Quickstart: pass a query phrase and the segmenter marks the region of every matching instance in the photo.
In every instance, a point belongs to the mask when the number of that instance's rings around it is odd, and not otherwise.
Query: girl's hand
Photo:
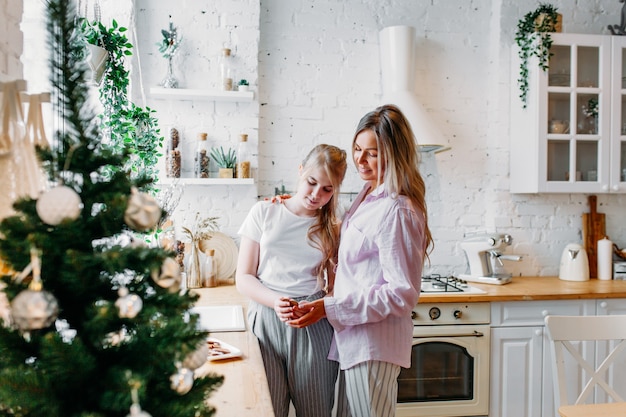
[[[293,313],[294,311],[294,302],[297,307],[297,302],[287,297],[280,297],[274,301],[274,309],[277,315],[281,321],[286,322],[291,319],[296,318]]]

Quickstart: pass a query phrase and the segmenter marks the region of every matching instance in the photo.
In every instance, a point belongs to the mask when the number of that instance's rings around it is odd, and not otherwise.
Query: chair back
[[[545,318],[548,335],[551,341],[555,404],[557,409],[561,406],[594,403],[593,395],[597,387],[605,392],[614,401],[621,402],[625,401],[608,383],[609,370],[626,348],[626,315],[582,316],[549,316]],[[571,369],[571,358],[577,366],[576,375],[582,375],[581,390],[574,401],[568,401],[568,381],[572,385],[579,381],[572,377],[572,372],[566,373],[566,359]],[[594,353],[598,348],[598,342],[608,343],[609,353],[600,363],[596,363],[597,359]],[[581,354],[583,344],[574,342],[593,342],[591,353]]]

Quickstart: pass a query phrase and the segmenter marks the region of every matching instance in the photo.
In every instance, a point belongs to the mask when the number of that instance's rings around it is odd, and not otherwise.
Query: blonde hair
[[[347,156],[344,150],[332,145],[321,144],[314,147],[302,162],[301,178],[305,178],[312,169],[319,168],[323,169],[332,184],[333,193],[329,201],[317,211],[316,222],[309,228],[307,236],[312,245],[323,253],[323,258],[316,271],[319,279],[323,279],[325,270],[334,267],[339,244],[339,228],[340,222],[337,217],[338,199],[341,184],[344,178],[347,168]]]
[[[419,155],[416,141],[410,125],[406,118],[398,107],[388,104],[379,107],[365,115],[359,122],[353,140],[353,154],[355,149],[356,138],[363,130],[370,130],[375,134],[379,152],[379,167],[385,167],[382,179],[389,194],[393,199],[402,194],[409,198],[415,208],[424,215],[424,229],[425,243],[423,253],[426,259],[434,244],[428,225],[425,197],[425,183],[419,171]],[[380,177],[378,183],[381,184]]]

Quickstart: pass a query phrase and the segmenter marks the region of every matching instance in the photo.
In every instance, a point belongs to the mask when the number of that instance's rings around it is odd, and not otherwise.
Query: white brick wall
[[[190,187],[176,214],[188,220],[198,209],[221,217],[225,231],[232,235],[257,195],[272,194],[275,187],[293,188],[299,161],[315,143],[328,142],[348,149],[359,117],[380,103],[380,68],[378,60],[378,31],[390,25],[413,25],[417,33],[417,94],[431,116],[439,126],[452,150],[436,155],[424,155],[422,169],[427,182],[430,222],[436,245],[429,272],[464,273],[466,262],[458,243],[466,232],[480,229],[511,233],[515,243],[507,252],[525,256],[522,262],[507,264],[516,275],[557,275],[561,251],[565,244],[581,240],[581,214],[588,211],[586,195],[511,195],[508,191],[508,121],[511,79],[510,57],[516,24],[520,17],[537,6],[537,2],[513,0],[433,1],[395,0],[260,0],[184,0],[174,4],[165,0],[136,0],[136,20],[144,90],[158,83],[165,74],[165,64],[154,46],[171,13],[186,41],[175,66],[185,87],[204,87],[215,66],[216,50],[224,41],[233,45],[258,93],[258,102],[236,106],[231,104],[147,102],[158,110],[164,132],[171,125],[184,126],[187,137],[193,138],[199,128],[206,128],[213,142],[235,143],[238,132],[246,128],[259,152],[255,172],[259,187]],[[622,4],[615,0],[552,1],[564,15],[564,32],[605,33],[607,24],[618,24]],[[625,196],[598,195],[599,211],[607,214],[607,233],[621,247],[626,246]],[[355,192],[361,185],[352,166],[343,190]],[[135,69],[135,96],[140,97],[139,80]],[[0,9],[10,0],[0,0]],[[254,125],[258,113],[258,131]]]

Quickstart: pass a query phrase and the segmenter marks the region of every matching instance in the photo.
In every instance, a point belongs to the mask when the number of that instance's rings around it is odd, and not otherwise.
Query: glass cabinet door
[[[611,191],[622,191],[626,190],[626,40],[618,39],[614,39],[614,54],[613,77],[612,81],[615,86],[614,90],[617,97],[613,100],[612,105],[614,109],[615,120],[612,124],[612,132],[614,137],[619,139],[614,140],[611,150],[611,178],[612,182]]]
[[[572,38],[571,42],[561,42],[552,45],[547,80],[547,95],[545,128],[546,142],[546,173],[547,187],[561,190],[582,191],[585,183],[599,188],[601,181],[608,182],[608,171],[601,171],[607,164],[602,164],[603,150],[602,136],[609,132],[603,132],[602,120],[610,120],[603,112],[603,100],[609,104],[608,99],[610,78],[602,75],[610,56],[599,37],[582,43],[581,38]],[[587,186],[586,191],[594,191]],[[626,129],[623,138],[626,142]],[[623,98],[626,102],[626,91]]]

